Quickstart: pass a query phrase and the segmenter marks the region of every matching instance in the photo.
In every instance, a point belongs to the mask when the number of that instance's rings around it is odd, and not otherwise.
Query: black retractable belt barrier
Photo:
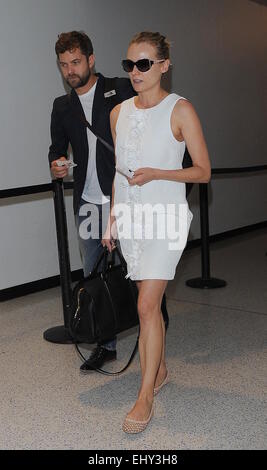
[[[51,342],[63,344],[67,344],[74,343],[69,333],[68,327],[69,323],[69,310],[71,305],[72,299],[71,277],[70,262],[68,245],[67,224],[66,214],[63,189],[63,179],[57,179],[52,181],[54,200],[55,216],[56,224],[57,238],[59,261],[62,298],[64,319],[64,325],[51,328],[45,331],[43,335],[44,339]]]
[[[223,287],[228,284],[223,280],[210,277],[210,267],[209,244],[209,226],[208,203],[208,184],[200,183],[199,186],[200,212],[201,234],[201,251],[202,273],[202,277],[191,279],[186,281],[186,285],[195,288],[214,288]],[[267,165],[258,165],[256,166],[225,168],[219,168],[210,170],[212,174],[227,174],[261,172],[267,170]]]
[[[201,255],[202,273],[202,277],[195,278],[186,281],[186,285],[196,288],[215,288],[222,287],[226,286],[226,281],[210,277],[210,264],[209,241],[209,227],[208,204],[208,184],[202,182],[199,186],[200,212],[201,238]]]

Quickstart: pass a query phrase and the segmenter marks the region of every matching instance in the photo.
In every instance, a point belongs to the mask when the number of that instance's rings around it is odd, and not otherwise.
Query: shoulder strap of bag
[[[86,119],[85,117],[81,116],[81,119],[86,127],[88,127],[90,130],[104,146],[113,154],[115,154],[114,148],[107,142],[95,132],[93,128],[90,124]]]
[[[82,113],[78,113],[76,109],[75,110],[71,100],[71,95],[68,95],[69,102],[72,108],[72,109],[76,116],[85,126],[89,128],[89,129],[104,146],[113,154],[115,154],[114,148],[104,139],[97,134],[91,125],[86,119],[84,114]]]

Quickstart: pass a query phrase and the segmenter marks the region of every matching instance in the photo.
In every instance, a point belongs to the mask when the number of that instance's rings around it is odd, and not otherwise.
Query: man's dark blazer
[[[88,155],[88,148],[87,129],[84,124],[79,118],[80,114],[84,116],[83,109],[76,91],[73,88],[70,95],[66,95],[56,98],[54,102],[51,118],[51,144],[48,157],[50,163],[62,156],[67,157],[67,151],[70,142],[72,148],[74,161],[78,164],[73,170],[74,187],[73,198],[74,213],[77,213],[85,182],[87,173]],[[110,127],[110,113],[114,106],[131,97],[136,94],[132,87],[129,79],[125,78],[118,78],[114,79],[116,94],[107,97],[103,96],[106,91],[105,86],[105,78],[102,74],[97,74],[98,78],[94,98],[92,114],[92,126],[96,134],[113,146],[113,142]],[[113,154],[97,139],[96,154],[96,165],[99,182],[102,191],[104,195],[111,197],[112,189],[112,184],[115,173],[115,159]]]

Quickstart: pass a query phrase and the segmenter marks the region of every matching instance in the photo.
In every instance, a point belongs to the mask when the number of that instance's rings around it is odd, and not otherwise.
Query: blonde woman
[[[138,433],[145,429],[152,418],[154,397],[168,381],[168,372],[165,360],[165,328],[161,313],[161,303],[168,281],[174,278],[176,268],[186,244],[188,233],[192,218],[185,196],[185,182],[206,183],[210,180],[211,171],[208,153],[200,122],[192,104],[184,98],[174,93],[169,94],[161,86],[162,75],[168,71],[170,65],[169,42],[159,33],[143,32],[136,35],[129,44],[127,59],[122,61],[123,69],[128,72],[133,87],[138,95],[115,107],[111,113],[111,126],[116,152],[116,165],[117,171],[114,179],[110,219],[102,244],[112,250],[114,246],[114,240],[118,235],[123,255],[127,263],[128,273],[131,279],[136,281],[138,288],[138,309],[140,324],[139,352],[142,378],[141,384],[136,402],[125,418],[122,429],[128,433]],[[185,149],[186,144],[194,165],[190,168],[182,169],[182,162]],[[126,206],[123,228],[118,215],[122,208]],[[120,228],[116,235],[114,228],[116,213]],[[179,238],[174,243],[173,234],[178,226]],[[144,214],[150,208],[150,216],[144,222]],[[157,221],[154,216],[156,211]]]

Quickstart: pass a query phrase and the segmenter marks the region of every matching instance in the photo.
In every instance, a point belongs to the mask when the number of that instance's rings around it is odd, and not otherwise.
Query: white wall
[[[54,46],[58,33],[74,29],[82,29],[90,35],[94,45],[98,70],[107,75],[122,75],[120,63],[126,52],[128,41],[134,33],[145,29],[158,30],[167,34],[173,43],[171,84],[173,90],[191,100],[199,113],[207,140],[213,167],[244,166],[265,163],[267,146],[266,125],[267,110],[266,95],[267,69],[266,56],[267,8],[247,0],[171,0],[156,0],[128,2],[120,0],[0,0],[0,54],[2,61],[0,80],[1,91],[0,120],[1,155],[0,189],[45,183],[51,181],[47,161],[47,153],[50,142],[49,129],[51,108],[54,97],[66,92],[57,67]],[[58,273],[57,253],[52,199],[49,194],[0,201],[1,238],[0,255],[0,289],[52,276]],[[267,176],[263,175],[214,178],[210,186],[210,228],[212,234],[266,220]],[[72,269],[81,268],[71,207],[71,197],[67,197],[67,205]],[[199,238],[197,191],[196,186],[190,199],[195,218],[192,225],[191,238]]]

